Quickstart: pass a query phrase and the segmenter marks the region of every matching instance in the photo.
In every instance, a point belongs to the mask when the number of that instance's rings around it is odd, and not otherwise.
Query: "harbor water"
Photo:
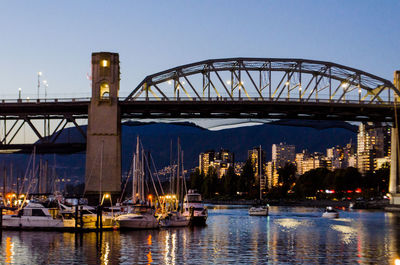
[[[400,255],[400,213],[391,213],[380,211],[340,211],[340,218],[336,219],[321,218],[323,208],[289,207],[271,207],[269,217],[249,216],[247,206],[219,206],[209,205],[209,218],[205,227],[188,227],[169,229],[130,231],[108,231],[100,233],[91,232],[83,233],[32,231],[3,231],[1,235],[0,256],[1,264],[395,264]]]

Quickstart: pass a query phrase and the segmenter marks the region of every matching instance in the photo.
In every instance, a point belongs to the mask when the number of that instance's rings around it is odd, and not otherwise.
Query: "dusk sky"
[[[41,70],[49,84],[48,97],[79,97],[90,96],[90,83],[86,76],[90,71],[91,52],[107,51],[120,53],[121,66],[121,96],[126,95],[147,75],[180,65],[213,58],[238,57],[258,57],[303,58],[335,62],[369,72],[392,81],[394,70],[400,69],[400,2],[396,0],[374,1],[231,1],[39,1],[2,1],[0,21],[1,33],[0,49],[1,53],[0,70],[2,83],[0,91],[0,98],[18,98],[18,88],[22,87],[22,97],[36,98],[37,84],[37,72]],[[45,94],[42,88],[41,97]]]

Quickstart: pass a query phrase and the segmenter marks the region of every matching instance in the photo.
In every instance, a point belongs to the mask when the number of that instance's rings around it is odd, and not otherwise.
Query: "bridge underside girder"
[[[37,144],[10,144],[0,145],[0,153],[32,153],[35,146],[35,152],[39,154],[66,154],[77,153],[86,151],[86,143],[41,143]]]
[[[393,122],[394,107],[387,105],[379,105],[369,104],[364,106],[359,104],[345,103],[302,102],[284,101],[239,101],[215,100],[213,101],[166,101],[160,102],[148,101],[120,102],[121,108],[122,118],[217,118],[225,118],[292,119],[325,120],[359,121],[382,122]]]

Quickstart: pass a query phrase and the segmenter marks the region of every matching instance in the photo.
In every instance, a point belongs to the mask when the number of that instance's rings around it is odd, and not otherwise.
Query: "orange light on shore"
[[[151,200],[152,200],[152,195],[150,195],[152,194],[148,195],[148,199]]]

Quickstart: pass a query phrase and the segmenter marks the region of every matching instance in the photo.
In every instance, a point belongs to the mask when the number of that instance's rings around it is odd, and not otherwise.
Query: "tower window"
[[[109,99],[110,95],[110,89],[109,84],[104,82],[104,83],[101,84],[100,89],[100,99]]]
[[[101,60],[100,65],[103,67],[109,67],[110,64],[108,60]]]

